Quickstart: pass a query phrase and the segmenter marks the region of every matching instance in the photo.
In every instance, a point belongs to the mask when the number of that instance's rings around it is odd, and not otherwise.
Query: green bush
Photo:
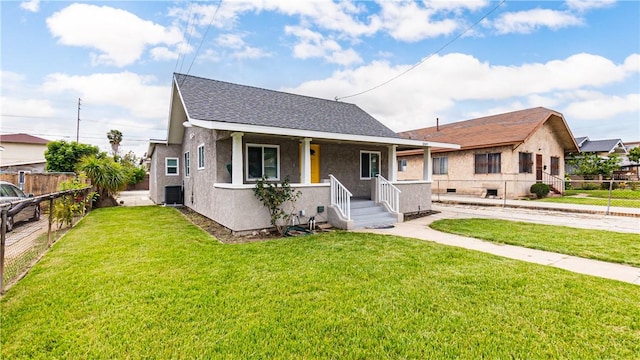
[[[530,191],[536,195],[538,199],[539,199],[543,198],[549,194],[550,190],[550,189],[549,185],[542,183],[536,183],[531,186]]]

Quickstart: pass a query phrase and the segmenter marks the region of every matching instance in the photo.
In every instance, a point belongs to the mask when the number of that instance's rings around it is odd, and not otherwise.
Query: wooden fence
[[[50,193],[58,191],[61,183],[67,181],[75,179],[76,174],[72,173],[26,173],[24,176],[24,184],[23,189],[25,193],[30,193],[36,196]],[[19,181],[19,174],[0,174],[0,180],[6,181],[18,185]]]

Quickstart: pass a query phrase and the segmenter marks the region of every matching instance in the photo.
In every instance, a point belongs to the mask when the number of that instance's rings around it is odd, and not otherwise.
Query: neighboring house
[[[22,133],[17,134],[10,134],[0,135],[0,171],[5,172],[22,172],[41,173],[45,172],[46,161],[44,155],[46,148],[46,144],[50,141],[45,139]]]
[[[599,156],[603,157],[607,157],[613,154],[617,154],[624,157],[628,152],[624,144],[621,139],[590,140],[588,137],[579,137],[574,140],[578,143],[579,152],[586,153],[593,153]]]
[[[553,110],[538,107],[518,111],[403,132],[399,136],[411,139],[432,142],[454,142],[461,145],[460,150],[437,148],[432,149],[432,154],[434,191],[486,197],[491,196],[514,198],[529,196],[532,183],[541,182],[549,184],[554,192],[562,193],[564,189],[564,153],[578,150],[577,144],[562,114]],[[399,173],[398,179],[412,180],[424,170],[420,150],[398,152],[399,166],[406,165],[406,171]]]
[[[626,156],[628,153],[626,146],[621,139],[590,140],[589,137],[578,137],[574,139],[578,145],[579,151],[566,154],[566,170],[568,174],[575,175],[575,169],[568,163],[571,158],[579,156],[580,153],[589,153],[594,154],[602,158],[607,158],[613,155],[617,155],[620,159],[620,165],[631,165]],[[620,178],[621,172],[617,171],[614,178]]]
[[[288,178],[294,188],[303,193],[296,203],[297,220],[304,224],[313,215],[318,222],[327,221],[337,227],[349,229],[403,219],[401,214],[431,209],[431,179],[428,173],[413,182],[397,183],[396,154],[398,150],[421,149],[426,155],[426,163],[431,146],[456,147],[456,145],[404,139],[353,104],[315,98],[179,74],[174,74],[167,140],[152,140],[147,154],[150,159],[150,197],[155,203],[182,204],[236,232],[242,232],[271,227],[268,212],[252,192],[256,181],[265,175],[277,183]],[[355,209],[355,199],[370,199],[382,207],[369,206],[367,211]],[[365,215],[369,212],[385,212],[380,215]],[[368,202],[358,202],[357,206],[367,206]],[[389,184],[377,174],[386,177]]]

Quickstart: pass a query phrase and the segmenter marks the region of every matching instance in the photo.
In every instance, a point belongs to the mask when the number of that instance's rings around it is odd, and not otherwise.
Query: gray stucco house
[[[400,221],[403,214],[431,209],[431,171],[430,150],[431,146],[457,148],[458,145],[403,139],[354,104],[303,96],[174,73],[167,139],[152,140],[147,155],[150,159],[150,197],[157,204],[180,203],[238,233],[270,227],[268,211],[253,194],[254,183],[264,174],[277,183],[287,178],[302,194],[295,205],[296,220],[304,225],[312,215],[319,222],[328,222],[337,227],[347,229]],[[425,172],[421,180],[397,182],[397,150],[424,149]]]

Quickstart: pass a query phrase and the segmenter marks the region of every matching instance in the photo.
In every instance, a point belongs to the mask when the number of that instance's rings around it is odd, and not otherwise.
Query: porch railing
[[[557,193],[562,194],[564,193],[565,184],[564,183],[564,179],[562,179],[549,173],[543,171],[542,174],[542,182],[550,186],[552,190],[553,191]]]
[[[353,194],[332,175],[329,175],[330,179],[331,203],[332,206],[337,206],[341,213],[347,220],[351,220],[350,215],[350,200]]]
[[[381,175],[379,173],[376,178],[377,189],[378,197],[379,202],[384,202],[388,205],[392,212],[399,213],[399,197],[401,190],[399,189]]]

